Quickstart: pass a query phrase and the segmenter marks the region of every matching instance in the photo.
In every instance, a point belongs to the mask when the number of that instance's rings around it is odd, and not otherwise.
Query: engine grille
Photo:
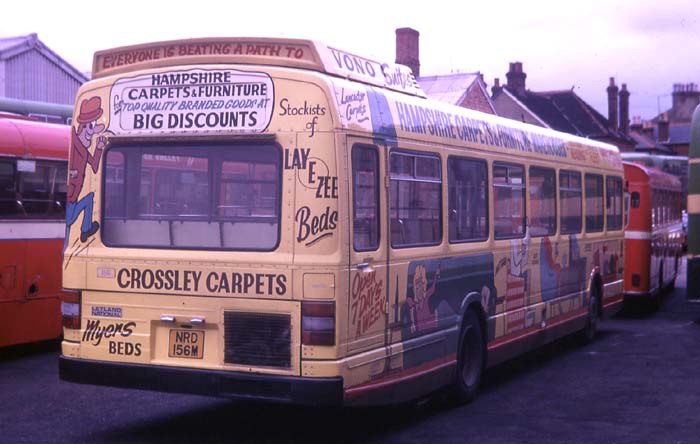
[[[255,313],[225,311],[224,315],[225,337],[225,354],[224,359],[225,363],[244,365],[291,368],[291,316],[287,314]]]

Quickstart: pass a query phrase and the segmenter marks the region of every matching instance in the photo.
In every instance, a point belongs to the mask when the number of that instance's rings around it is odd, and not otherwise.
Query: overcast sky
[[[157,1],[151,0],[87,1],[22,0],[3,5],[0,37],[37,33],[42,42],[81,71],[89,71],[95,50],[145,42],[196,37],[223,36],[284,37],[313,39],[362,56],[394,62],[395,56],[395,29],[409,26],[420,33],[421,75],[429,75],[481,71],[490,88],[497,76],[504,84],[509,62],[521,61],[527,75],[526,86],[533,91],[574,89],[578,95],[607,117],[607,88],[610,76],[619,84],[626,83],[630,93],[630,117],[651,118],[670,107],[673,83],[700,83],[700,0],[591,0],[581,1],[503,0],[483,1],[407,0],[396,2],[377,0],[238,0],[223,2],[208,0]]]

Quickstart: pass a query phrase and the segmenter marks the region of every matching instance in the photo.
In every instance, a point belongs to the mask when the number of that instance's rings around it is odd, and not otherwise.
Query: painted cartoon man
[[[407,303],[409,310],[411,323],[410,325],[411,333],[415,333],[419,331],[431,329],[437,326],[437,313],[430,310],[429,299],[435,294],[437,283],[440,277],[440,268],[434,273],[432,285],[429,289],[426,269],[423,265],[419,265],[415,270],[413,280],[413,297],[407,299]]]
[[[96,123],[103,113],[100,97],[96,96],[82,101],[79,114],[76,119],[78,123],[77,129],[73,129],[71,136],[70,171],[69,170],[66,216],[67,231],[83,212],[81,227],[80,240],[84,242],[98,231],[100,223],[92,220],[93,211],[94,191],[78,199],[84,183],[88,163],[92,169],[93,173],[97,173],[103,149],[106,143],[106,137],[98,136],[94,155],[89,150],[94,137],[105,130],[105,125]]]

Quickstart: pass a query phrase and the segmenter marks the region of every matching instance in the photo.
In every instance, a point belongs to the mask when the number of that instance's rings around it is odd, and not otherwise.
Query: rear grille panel
[[[224,362],[231,364],[272,367],[283,368],[287,369],[291,367],[291,318],[290,314],[264,313],[257,313],[224,311],[225,339],[225,351]]]

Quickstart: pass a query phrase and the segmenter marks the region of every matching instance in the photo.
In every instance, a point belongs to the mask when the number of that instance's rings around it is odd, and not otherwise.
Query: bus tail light
[[[335,346],[335,302],[331,301],[304,301],[302,304],[302,345]]]
[[[81,319],[80,312],[81,294],[79,291],[69,290],[64,290],[61,304],[62,326],[69,329],[80,329]]]

